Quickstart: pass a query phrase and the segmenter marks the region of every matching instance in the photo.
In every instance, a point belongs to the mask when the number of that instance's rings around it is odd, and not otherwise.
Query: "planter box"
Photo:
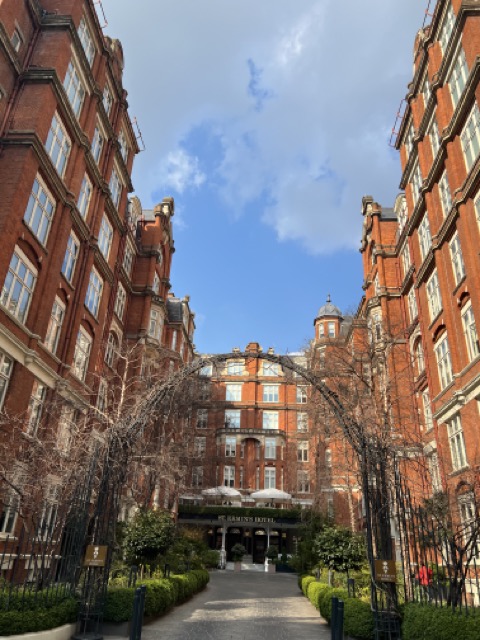
[[[276,571],[276,565],[274,564],[268,564],[268,573],[275,573]]]
[[[69,624],[49,630],[18,635],[4,636],[12,640],[70,640],[71,636],[75,633],[76,625],[74,622],[73,624]]]
[[[239,572],[237,571],[241,571],[242,567],[242,565],[241,561],[235,561],[234,564],[234,571]]]

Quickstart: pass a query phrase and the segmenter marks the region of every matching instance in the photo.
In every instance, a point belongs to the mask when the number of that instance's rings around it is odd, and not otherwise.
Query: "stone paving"
[[[227,571],[212,573],[210,582],[205,590],[154,623],[144,626],[141,640],[330,640],[330,630],[314,608],[298,589],[296,576],[289,574],[276,574],[245,572],[238,573]],[[105,640],[118,640],[110,636],[105,636]]]

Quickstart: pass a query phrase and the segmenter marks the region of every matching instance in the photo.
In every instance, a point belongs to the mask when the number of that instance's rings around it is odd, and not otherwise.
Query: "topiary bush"
[[[308,585],[309,586],[312,582],[316,582],[314,577],[310,575],[305,575],[301,580],[301,588],[304,595],[307,596]]]
[[[463,612],[457,612],[447,608],[441,608],[426,604],[419,604],[409,603],[404,605],[404,612],[402,626],[402,639],[407,640],[451,640],[455,637],[459,640],[478,640],[480,636],[480,613],[471,610],[468,616]]]
[[[66,624],[75,622],[78,611],[78,606],[77,602],[72,596],[59,603],[48,607],[44,606],[27,610],[12,610],[0,612],[0,636],[6,636],[19,634],[30,633],[52,629]]]
[[[319,609],[320,613],[325,620],[330,624],[331,619],[331,615],[332,605],[331,603],[332,597],[337,597],[344,601],[348,598],[348,591],[344,589],[340,588],[334,588],[328,587],[321,591],[318,599],[319,605]]]
[[[329,588],[326,583],[316,582],[315,581],[308,584],[307,592],[307,596],[310,601],[318,611],[320,606],[319,603],[319,599],[320,595],[324,590]]]
[[[344,602],[344,631],[347,636],[353,637],[357,640],[372,640],[374,637],[374,617],[370,603],[354,598],[347,597],[346,599],[341,598]]]
[[[205,587],[210,578],[208,571],[204,569],[198,569],[182,575],[172,575],[168,578],[155,579],[143,581],[146,587],[145,604],[145,615],[148,617],[161,616],[176,604],[180,604]],[[132,618],[135,588],[121,587],[117,586],[108,588],[104,619],[108,622],[125,622]]]

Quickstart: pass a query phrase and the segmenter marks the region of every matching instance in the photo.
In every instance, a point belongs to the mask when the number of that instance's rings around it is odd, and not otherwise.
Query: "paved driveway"
[[[205,590],[154,623],[144,626],[142,640],[330,640],[330,630],[311,604],[298,590],[296,575],[223,571],[212,573],[210,582]]]

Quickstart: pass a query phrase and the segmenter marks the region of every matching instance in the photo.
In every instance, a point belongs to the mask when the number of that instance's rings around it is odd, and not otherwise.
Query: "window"
[[[116,208],[118,209],[121,197],[122,191],[123,186],[117,171],[114,166],[111,176],[109,184],[111,195],[112,200]]]
[[[118,352],[118,341],[114,333],[110,332],[108,337],[104,360],[107,365],[112,369],[115,365]]]
[[[88,287],[85,300],[85,305],[89,310],[95,317],[98,315],[98,311],[103,289],[103,281],[97,271],[93,267],[90,274]]]
[[[175,351],[177,344],[178,331],[174,329],[172,332],[172,335],[171,348],[174,352]],[[207,375],[202,373],[203,369],[202,370],[200,374],[201,375]],[[211,376],[211,372],[210,370],[210,374]]]
[[[208,418],[208,410],[206,409],[199,409],[197,412],[197,425],[196,423],[197,428],[207,428]]]
[[[108,83],[107,83],[104,88],[103,94],[103,98],[102,100],[104,108],[106,112],[107,116],[109,116],[113,105],[113,95]]]
[[[438,279],[437,271],[434,271],[427,283],[426,288],[427,297],[430,314],[430,320],[433,321],[442,310],[442,303]]]
[[[425,259],[428,252],[432,245],[432,241],[429,222],[427,211],[425,214],[418,228],[418,237],[420,249],[422,260]]]
[[[301,441],[297,443],[297,460],[300,462],[308,462],[308,441]]]
[[[19,53],[23,43],[23,39],[18,29],[15,29],[11,38],[11,42],[12,46],[16,53]]]
[[[422,185],[422,179],[418,159],[412,171],[411,184],[413,200],[415,206],[420,196]]]
[[[103,133],[98,124],[95,128],[93,137],[92,141],[91,150],[92,155],[97,165],[98,165],[100,159],[105,137]]]
[[[328,337],[330,338],[334,338],[335,336],[335,323],[333,322],[328,322]]]
[[[461,248],[459,238],[456,233],[450,243],[450,250],[452,262],[452,266],[454,274],[455,282],[458,285],[465,276],[465,270]]]
[[[320,337],[324,337],[325,333],[325,328],[323,323],[320,323],[319,326],[319,335]]]
[[[225,428],[234,429],[240,429],[240,424],[241,414],[240,410],[225,410]]]
[[[440,147],[441,143],[438,126],[435,115],[434,114],[431,121],[427,132],[429,136],[432,149],[432,154],[434,159]]]
[[[455,22],[455,16],[452,9],[450,2],[447,2],[445,13],[442,20],[442,24],[439,31],[438,40],[441,46],[443,54],[445,54],[453,29]]]
[[[95,48],[90,30],[87,23],[85,18],[83,16],[79,25],[78,31],[78,35],[84,51],[90,66],[92,65],[95,55]]]
[[[268,430],[278,430],[278,412],[274,411],[263,411],[263,429]]]
[[[195,487],[202,487],[203,485],[203,467],[199,466],[195,466],[192,470],[192,486]]]
[[[452,198],[447,175],[447,171],[444,171],[441,178],[439,182],[439,193],[443,212],[444,216],[448,215],[451,209],[452,205]]]
[[[452,468],[454,472],[467,466],[467,462],[464,437],[460,416],[458,413],[454,418],[447,423],[447,430],[450,449],[452,462]]]
[[[227,363],[227,375],[232,376],[241,376],[243,373],[243,366],[244,366],[242,362],[234,361],[232,361]]]
[[[118,141],[120,149],[120,153],[125,163],[127,162],[128,156],[128,147],[125,133],[123,130],[119,133],[118,137]]]
[[[265,441],[265,446],[264,453],[265,459],[276,459],[276,439],[274,438],[266,438]]]
[[[279,374],[279,365],[276,363],[263,361],[263,375],[266,376],[278,376]]]
[[[453,379],[453,375],[450,352],[446,332],[441,338],[435,347],[435,351],[441,388],[443,389],[451,383]]]
[[[127,295],[125,289],[121,283],[119,283],[118,286],[116,298],[115,300],[114,311],[117,316],[119,320],[123,320],[124,313],[126,305],[126,299]]]
[[[306,412],[297,412],[296,418],[297,430],[297,431],[304,432],[308,431],[308,416]]]
[[[92,184],[86,173],[83,178],[81,186],[77,203],[77,207],[83,219],[86,219],[92,193]]]
[[[72,282],[75,267],[79,252],[79,242],[76,236],[72,232],[69,237],[65,254],[64,259],[61,270],[62,273],[69,282]]]
[[[461,496],[458,501],[460,516],[460,520],[462,527],[462,535],[465,545],[470,547],[471,551],[470,551],[476,559],[480,554],[480,541],[478,537],[478,506],[472,492]]]
[[[52,161],[59,175],[63,177],[71,148],[71,142],[61,121],[57,113],[53,117],[45,146],[46,150]]]
[[[41,243],[45,246],[48,235],[55,208],[55,202],[53,198],[38,175],[37,175],[34,181],[31,194],[27,206],[24,216],[24,220]]]
[[[477,221],[477,225],[478,225],[480,229],[480,194],[476,194],[478,195],[475,198],[474,203],[475,213]]]
[[[63,85],[72,108],[77,118],[78,118],[81,110],[86,92],[84,87],[75,61],[72,59],[69,64]]]
[[[414,352],[415,366],[417,375],[420,375],[425,369],[425,364],[424,353],[422,343],[419,338],[415,343]]]
[[[155,272],[153,281],[152,285],[152,289],[155,295],[159,295],[160,291],[160,278],[157,272]]]
[[[72,371],[80,380],[84,380],[87,372],[90,354],[92,343],[92,339],[88,333],[80,326],[77,336],[72,366]]]
[[[425,109],[427,105],[431,95],[431,89],[427,73],[425,73],[425,74],[421,90],[424,102],[424,107]]]
[[[105,379],[101,378],[99,384],[96,406],[99,412],[105,412],[108,408],[108,385]]]
[[[403,269],[403,273],[404,277],[405,278],[411,266],[411,258],[409,246],[407,240],[404,244],[403,248],[401,250],[401,257]]]
[[[212,376],[213,368],[211,364],[210,364],[203,366],[200,371],[200,375],[206,377],[210,377]],[[172,338],[172,350],[175,350],[174,337],[176,341],[176,333],[178,333],[174,330]]]
[[[327,469],[331,469],[332,465],[332,453],[330,449],[326,449],[325,452],[325,466]]]
[[[60,298],[56,297],[53,304],[50,318],[45,339],[45,346],[54,354],[56,353],[63,323],[65,316],[65,306]]]
[[[48,491],[44,504],[37,531],[37,537],[46,539],[52,537],[54,533],[57,521],[58,507],[58,486],[51,486]]]
[[[69,405],[63,408],[58,425],[57,436],[57,449],[65,454],[69,452],[75,430],[75,424],[77,413],[71,405]]]
[[[430,398],[429,390],[425,389],[422,393],[422,402],[423,406],[424,422],[426,431],[432,430],[433,426],[433,417]]]
[[[462,320],[466,343],[468,349],[469,359],[472,360],[480,354],[480,348],[473,311],[470,301],[462,311]]]
[[[197,456],[204,456],[206,452],[206,437],[204,436],[196,436],[194,442],[194,455]]]
[[[416,296],[415,289],[412,287],[408,294],[407,298],[408,306],[410,320],[411,324],[418,316],[418,310]]]
[[[8,386],[12,371],[13,365],[13,361],[7,356],[4,353],[0,352],[0,410],[3,406]]]
[[[15,530],[16,518],[19,506],[19,499],[17,494],[13,490],[4,497],[0,506],[0,533],[9,535],[13,534]]]
[[[458,52],[449,77],[448,80],[453,106],[455,108],[459,101],[465,87],[468,76],[468,69],[464,51],[461,47]]]
[[[33,386],[32,392],[27,413],[28,418],[27,433],[32,436],[36,436],[40,422],[46,396],[47,389],[46,385],[42,384],[37,380],[35,380]]]
[[[0,304],[22,322],[25,322],[31,301],[36,281],[37,272],[20,249],[16,247],[9,266],[0,298]]]
[[[276,487],[276,469],[274,468],[265,468],[264,473],[264,488],[267,489],[275,489]]]
[[[480,111],[476,102],[473,108],[468,116],[460,137],[466,165],[467,171],[471,169],[477,158],[480,150]]]
[[[441,475],[439,465],[439,461],[437,452],[433,452],[428,458],[428,463],[431,480],[433,494],[442,491],[442,486]]]
[[[113,228],[108,219],[104,213],[102,220],[98,240],[98,246],[100,251],[106,260],[108,260],[109,255],[112,243],[113,235]]]
[[[226,383],[226,401],[241,401],[242,388],[242,384],[230,384]]]
[[[234,466],[226,465],[224,468],[224,486],[230,487],[234,487],[235,481],[235,468]]]
[[[401,234],[406,224],[408,218],[408,214],[406,200],[407,199],[403,198],[399,209],[398,216],[399,233]]]
[[[125,249],[125,251],[123,261],[123,267],[125,271],[128,276],[131,276],[133,264],[134,257],[134,253],[132,248],[128,244]]]
[[[279,385],[262,385],[263,389],[263,397],[262,395],[263,402],[279,402]]]
[[[405,137],[405,146],[407,154],[407,157],[409,157],[413,150],[414,146],[414,136],[415,134],[413,124],[411,121],[408,126],[407,131]]]
[[[297,471],[297,493],[309,493],[310,489],[309,476],[308,471]]]
[[[163,316],[160,310],[156,309],[151,309],[150,314],[150,320],[149,324],[148,335],[156,340],[160,341],[162,333],[163,325]]]
[[[234,437],[227,436],[225,442],[225,456],[228,457],[235,457],[236,455],[236,438]]]
[[[304,386],[297,386],[296,389],[296,402],[302,404],[308,403],[307,402],[307,388]]]

